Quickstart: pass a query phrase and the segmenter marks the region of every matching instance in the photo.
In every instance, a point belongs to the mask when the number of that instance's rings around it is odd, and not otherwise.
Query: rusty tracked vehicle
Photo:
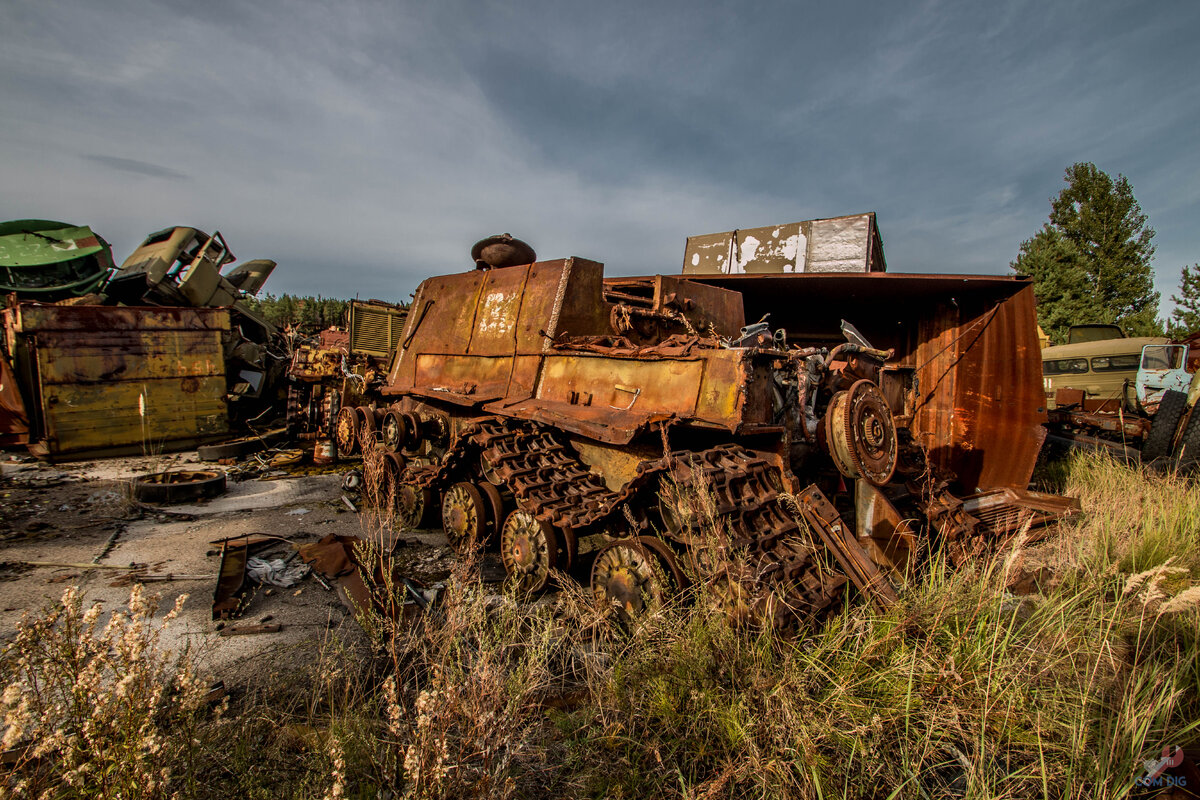
[[[1030,283],[1020,278],[878,274],[709,275],[604,279],[602,264],[579,257],[430,277],[416,293],[375,414],[393,430],[383,476],[403,524],[415,526],[438,518],[454,544],[476,541],[498,548],[510,578],[527,591],[543,589],[555,569],[577,572],[588,563],[595,594],[632,612],[654,605],[697,574],[720,585],[739,609],[747,587],[769,587],[749,610],[812,616],[836,605],[848,583],[876,599],[892,596],[887,570],[901,570],[929,545],[944,547],[959,560],[987,541],[1070,508],[1062,499],[1026,491],[1044,432],[1040,362]],[[721,539],[714,541],[692,503],[680,502],[680,490],[700,484],[710,489]],[[712,548],[738,552],[735,571]]]

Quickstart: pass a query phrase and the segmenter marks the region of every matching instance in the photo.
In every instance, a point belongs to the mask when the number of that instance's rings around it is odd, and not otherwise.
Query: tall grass
[[[564,578],[562,591],[534,603],[484,589],[470,550],[460,561],[435,609],[415,619],[404,613],[403,587],[394,580],[376,581],[376,606],[363,619],[370,636],[369,654],[329,644],[311,683],[298,690],[275,685],[243,697],[238,715],[201,725],[198,753],[177,771],[200,777],[204,793],[178,782],[184,795],[359,797],[1003,798],[1115,798],[1129,796],[1145,766],[1167,746],[1194,746],[1200,736],[1200,636],[1197,490],[1178,478],[1142,473],[1101,458],[1080,457],[1045,472],[1043,482],[1081,498],[1085,514],[1036,547],[1019,540],[957,571],[937,556],[900,592],[900,602],[885,610],[858,603],[796,637],[740,625],[708,610],[717,605],[705,585],[629,624],[596,605],[590,594]],[[1015,596],[1006,588],[1031,564],[1053,571],[1038,595]],[[368,524],[363,563],[384,558],[388,534],[384,518],[374,517]]]

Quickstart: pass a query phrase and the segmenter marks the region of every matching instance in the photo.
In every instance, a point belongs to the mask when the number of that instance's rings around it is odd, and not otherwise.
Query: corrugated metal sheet
[[[184,448],[229,433],[223,337],[230,328],[229,312],[225,309],[145,308],[22,304],[4,313],[8,343],[27,382],[34,406],[33,451],[48,456],[153,452]]]

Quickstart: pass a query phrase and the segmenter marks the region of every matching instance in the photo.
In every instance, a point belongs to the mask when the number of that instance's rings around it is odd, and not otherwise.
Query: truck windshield
[[[1142,369],[1151,370],[1166,370],[1177,369],[1181,366],[1184,350],[1184,346],[1170,345],[1161,345],[1157,346],[1148,346],[1143,349],[1141,365]]]

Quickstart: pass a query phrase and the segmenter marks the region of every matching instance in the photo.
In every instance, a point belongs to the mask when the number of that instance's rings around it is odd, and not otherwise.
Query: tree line
[[[1182,267],[1179,294],[1171,297],[1176,306],[1166,323],[1158,317],[1159,292],[1154,289],[1154,272],[1151,262],[1155,232],[1137,202],[1128,179],[1118,174],[1116,180],[1090,162],[1079,162],[1065,169],[1065,187],[1051,201],[1049,220],[1034,236],[1022,243],[1012,269],[1033,279],[1039,323],[1054,344],[1064,343],[1070,324],[1111,323],[1120,325],[1129,336],[1167,335],[1177,339],[1200,328],[1200,263]]]
[[[344,327],[347,323],[349,301],[319,296],[296,296],[285,293],[278,296],[266,293],[245,301],[251,310],[259,314],[272,324],[281,329],[291,326],[307,334],[313,334],[333,326]]]

